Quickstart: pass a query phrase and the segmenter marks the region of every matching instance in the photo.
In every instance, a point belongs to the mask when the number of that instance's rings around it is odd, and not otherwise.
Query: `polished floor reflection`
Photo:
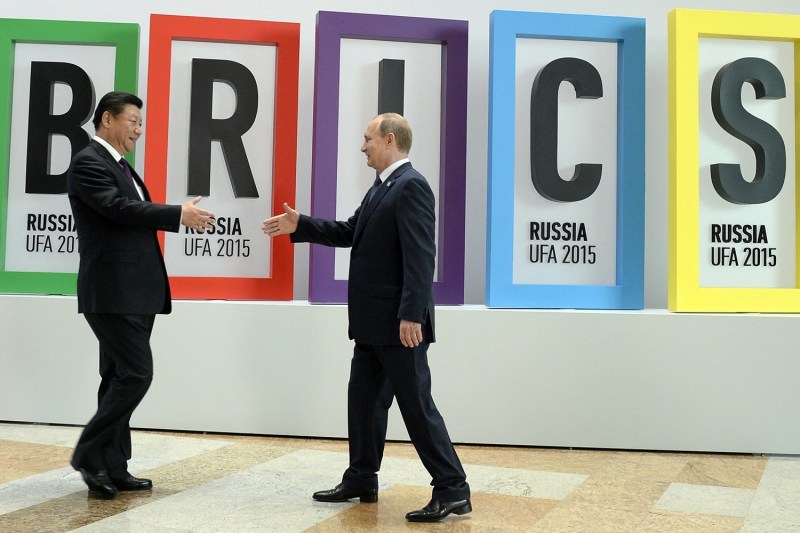
[[[469,532],[785,532],[800,531],[800,457],[573,450],[476,446],[457,446],[473,492],[473,513],[432,524],[406,523],[404,513],[423,506],[430,497],[429,479],[410,444],[387,444],[378,504],[330,504],[311,501],[311,492],[335,486],[347,462],[347,445],[344,441],[134,431],[134,458],[129,465],[132,473],[154,479],[153,491],[122,494],[111,502],[90,496],[78,473],[69,468],[69,458],[81,428],[41,425],[0,423],[0,532],[210,532],[282,532],[440,531]]]

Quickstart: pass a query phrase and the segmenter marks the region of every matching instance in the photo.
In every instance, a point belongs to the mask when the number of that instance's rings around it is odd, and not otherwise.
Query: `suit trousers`
[[[470,492],[465,473],[448,434],[444,420],[431,397],[431,377],[427,359],[428,342],[413,348],[398,346],[378,346],[355,343],[348,389],[348,423],[350,464],[343,477],[343,485],[361,488],[378,488],[377,473],[380,469],[386,436],[389,409],[395,396],[410,438],[424,466],[432,477],[433,497],[441,501],[456,501],[469,498]]]
[[[98,410],[83,430],[73,455],[72,464],[74,468],[85,468],[93,471],[106,470],[113,479],[128,476],[127,462],[131,457],[131,437],[129,423],[133,412],[144,397],[152,381],[153,373],[153,360],[149,342],[156,315],[132,315],[83,313],[99,342],[100,371],[101,381],[98,391]]]

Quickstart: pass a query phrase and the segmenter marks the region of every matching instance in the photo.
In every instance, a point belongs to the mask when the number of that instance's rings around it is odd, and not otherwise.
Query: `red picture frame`
[[[275,94],[273,180],[272,205],[264,207],[265,215],[282,211],[282,204],[285,200],[293,205],[296,191],[296,156],[300,25],[293,23],[177,16],[152,14],[150,20],[149,65],[146,110],[148,126],[145,147],[145,174],[152,201],[166,204],[172,42],[176,40],[230,43],[267,44],[276,46],[277,66]],[[291,300],[293,296],[294,251],[289,239],[274,239],[272,243],[271,264],[264,270],[271,275],[258,278],[170,276],[172,297],[178,299],[283,300]],[[164,250],[164,235],[158,237]]]

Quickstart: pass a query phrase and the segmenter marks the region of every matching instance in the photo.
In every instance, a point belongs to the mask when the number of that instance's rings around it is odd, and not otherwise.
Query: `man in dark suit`
[[[401,115],[386,113],[374,118],[366,129],[361,150],[367,157],[367,164],[380,175],[353,215],[346,221],[330,221],[302,215],[284,203],[285,213],[265,220],[262,231],[271,236],[290,234],[292,242],[311,242],[330,246],[351,247],[348,293],[349,337],[355,341],[348,391],[348,425],[350,464],[340,484],[333,489],[313,493],[316,501],[343,502],[357,497],[362,502],[376,502],[379,471],[384,449],[389,408],[395,396],[410,438],[432,479],[432,499],[424,508],[407,513],[408,521],[438,521],[452,513],[461,515],[471,511],[470,492],[465,473],[447,432],[444,421],[431,397],[431,380],[427,357],[428,344],[434,341],[434,306],[432,288],[436,250],[434,196],[425,178],[411,166],[407,156],[411,146],[411,128]]]
[[[113,498],[121,490],[145,490],[153,488],[151,480],[133,477],[127,470],[127,461],[131,456],[130,417],[148,389],[153,376],[153,361],[149,342],[156,314],[171,312],[171,301],[168,278],[156,234],[157,230],[177,232],[181,224],[201,232],[213,224],[213,214],[197,207],[198,197],[179,205],[152,204],[144,182],[122,157],[134,148],[142,132],[141,99],[129,93],[111,92],[101,98],[93,118],[96,135],[72,160],[67,174],[68,194],[79,240],[80,259],[77,284],[78,312],[82,313],[99,341],[100,377],[97,412],[87,424],[76,446],[71,463],[79,471],[91,491],[102,498]]]

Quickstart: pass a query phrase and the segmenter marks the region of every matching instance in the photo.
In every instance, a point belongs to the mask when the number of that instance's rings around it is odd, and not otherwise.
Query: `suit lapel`
[[[137,200],[141,200],[140,195],[125,173],[119,162],[115,160],[105,147],[92,139],[90,142],[98,154],[104,159],[119,183],[120,190],[126,193],[126,196]],[[134,169],[130,167],[134,178],[142,189],[145,199],[149,201],[149,195],[143,182]]]
[[[143,181],[136,171],[132,166],[131,171],[133,176],[135,180],[138,184],[142,191],[143,196],[146,201],[150,201],[150,196],[148,191]],[[138,190],[136,193],[138,199]],[[126,178],[127,181],[127,175]]]
[[[359,216],[354,235],[354,244],[357,242],[363,230],[371,215],[393,185],[395,180],[407,170],[411,168],[411,163],[407,162],[396,169],[383,183],[376,191],[371,199],[367,204],[363,206],[363,210]]]

